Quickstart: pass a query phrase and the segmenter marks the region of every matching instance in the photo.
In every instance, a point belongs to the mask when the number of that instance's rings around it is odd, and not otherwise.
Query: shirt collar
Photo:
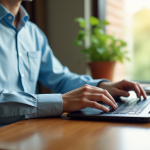
[[[27,22],[29,19],[29,15],[28,14],[22,5],[20,5],[20,19],[21,19],[25,22]]]
[[[4,6],[0,4],[0,20],[4,18],[6,15],[10,13]]]
[[[29,15],[28,14],[22,5],[21,4],[19,12],[20,14],[20,20],[24,20],[22,21],[27,22],[29,19]],[[0,4],[0,20],[4,18],[7,14],[11,14],[4,6]]]

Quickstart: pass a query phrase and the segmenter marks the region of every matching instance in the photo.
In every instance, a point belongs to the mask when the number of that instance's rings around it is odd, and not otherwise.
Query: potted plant
[[[114,68],[117,61],[121,61],[119,62],[123,63],[124,59],[129,59],[127,56],[128,51],[127,51],[123,48],[127,46],[127,43],[120,39],[116,39],[115,37],[111,35],[107,35],[104,31],[105,26],[110,24],[106,21],[105,20],[101,21],[95,17],[90,17],[89,21],[90,21],[91,28],[89,29],[86,28],[86,22],[84,18],[76,18],[75,21],[79,23],[79,26],[83,29],[79,30],[79,31],[75,40],[74,41],[74,45],[77,46],[82,46],[81,53],[85,54],[87,62],[91,69],[92,75],[94,79],[102,78],[106,78],[112,81],[113,77]],[[89,36],[90,40],[90,44],[87,48],[84,44],[84,41],[87,36]]]

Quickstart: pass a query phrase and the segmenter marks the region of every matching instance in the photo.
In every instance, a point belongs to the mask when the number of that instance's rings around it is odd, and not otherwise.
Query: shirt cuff
[[[93,80],[88,82],[88,84],[92,86],[96,86],[101,82],[111,82],[109,80],[105,79],[95,79]]]
[[[37,96],[38,103],[37,106],[38,104],[37,113],[37,117],[46,117],[50,116],[48,117],[53,116],[61,116],[63,111],[62,96],[61,94],[41,94]]]

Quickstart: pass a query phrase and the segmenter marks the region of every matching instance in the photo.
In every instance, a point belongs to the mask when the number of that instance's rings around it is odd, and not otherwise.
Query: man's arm
[[[22,92],[9,91],[5,90],[1,90],[0,93],[0,123],[1,125],[4,124],[12,123],[21,119],[25,119],[41,117],[45,117],[50,116],[48,117],[55,116],[60,116],[62,113],[62,98],[61,94],[39,94],[39,95]]]

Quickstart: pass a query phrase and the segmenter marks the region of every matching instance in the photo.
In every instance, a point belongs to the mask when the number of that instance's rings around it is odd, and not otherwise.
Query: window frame
[[[92,10],[93,8],[92,15],[96,17],[100,20],[105,20],[106,18],[106,0],[96,0],[92,1],[92,3],[93,7]],[[104,31],[107,31],[105,29],[104,27]]]

